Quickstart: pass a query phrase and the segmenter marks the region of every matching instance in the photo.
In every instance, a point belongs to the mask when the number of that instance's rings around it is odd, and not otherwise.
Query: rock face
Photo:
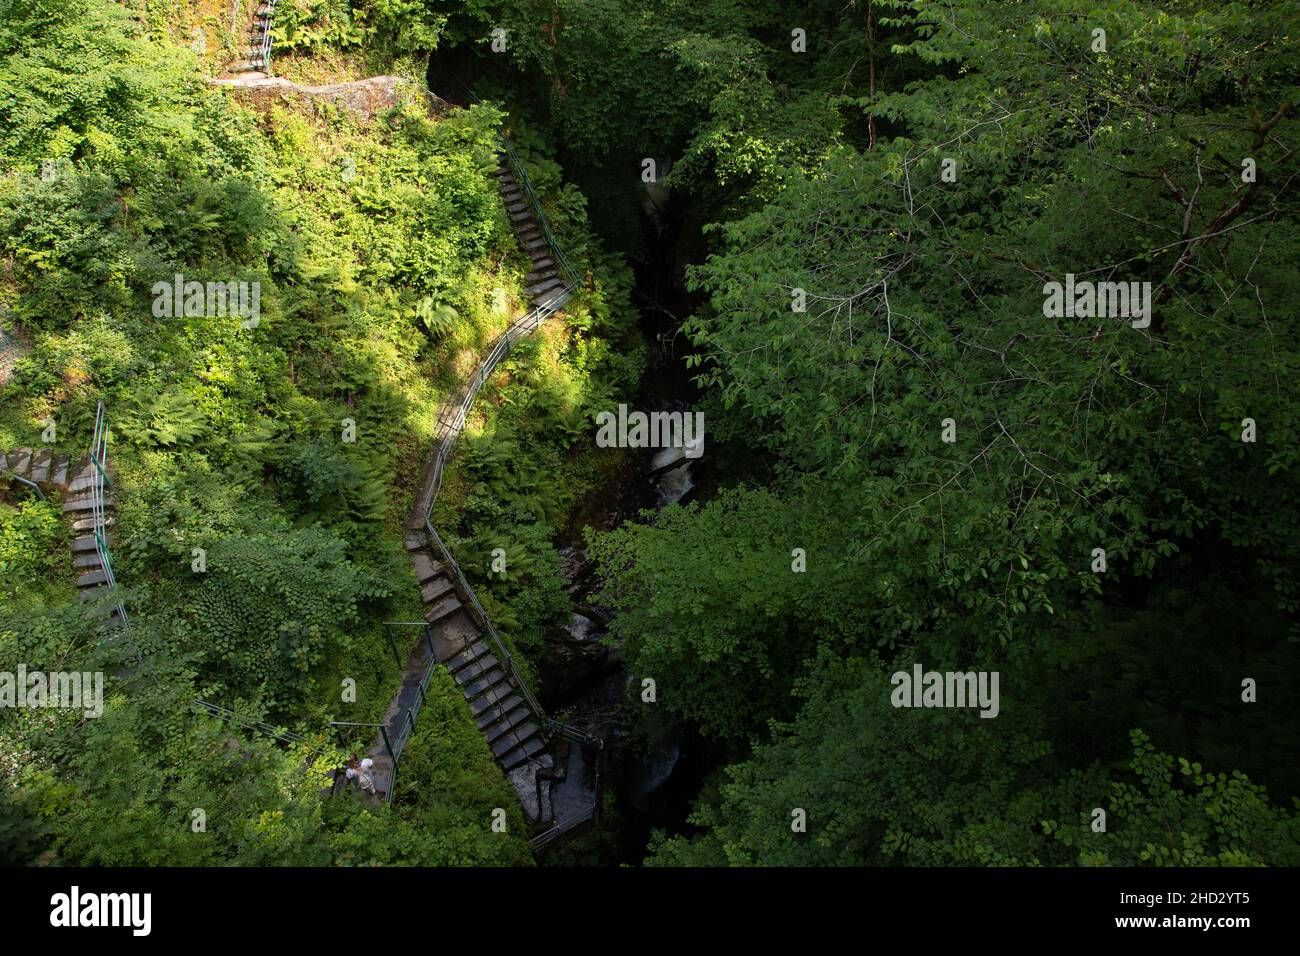
[[[236,78],[216,79],[208,81],[214,85],[225,87],[257,109],[268,109],[278,104],[328,102],[353,111],[366,121],[414,96],[424,97],[431,112],[440,113],[450,108],[446,102],[397,76],[379,76],[350,82],[317,86],[303,86],[284,79],[251,72]]]

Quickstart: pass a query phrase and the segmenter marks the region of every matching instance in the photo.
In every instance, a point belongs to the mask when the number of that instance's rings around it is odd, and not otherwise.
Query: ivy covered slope
[[[453,395],[488,343],[521,311],[526,265],[495,194],[497,111],[488,106],[433,115],[417,83],[369,121],[334,106],[247,102],[205,82],[213,63],[190,48],[187,32],[137,21],[115,0],[15,0],[0,22],[0,257],[0,321],[11,340],[12,376],[0,391],[0,447],[45,446],[84,456],[97,401],[108,407],[116,516],[112,552],[131,615],[129,645],[141,661],[124,667],[122,644],[103,642],[96,611],[75,597],[69,532],[55,501],[40,503],[7,484],[0,492],[0,669],[105,671],[105,714],[86,720],[77,712],[4,710],[0,727],[0,857],[17,862],[137,864],[408,863],[516,863],[530,860],[515,798],[451,683],[436,681],[391,809],[321,798],[325,770],[338,765],[337,739],[322,731],[330,720],[378,721],[398,683],[381,621],[419,619],[418,595],[400,537],[443,402]],[[621,376],[600,340],[613,323],[598,282],[566,331],[549,333],[546,400],[562,422]],[[180,273],[185,280],[258,283],[258,316],[167,314],[154,287]],[[195,697],[307,734],[305,748],[290,749],[192,713]],[[364,36],[349,45],[392,73],[405,51],[365,46]],[[511,812],[507,835],[490,832],[493,807]],[[580,202],[560,226],[584,234]],[[341,699],[347,678],[356,682],[356,702]],[[200,23],[203,6],[176,11]],[[328,59],[298,68],[323,74]]]

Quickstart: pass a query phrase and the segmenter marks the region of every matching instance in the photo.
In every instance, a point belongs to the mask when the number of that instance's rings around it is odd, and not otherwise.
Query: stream
[[[572,614],[568,623],[551,635],[548,651],[539,662],[543,705],[562,719],[600,735],[605,742],[601,789],[606,802],[612,793],[618,810],[600,826],[616,833],[590,863],[640,865],[652,830],[660,828],[674,834],[692,831],[686,819],[705,777],[718,761],[692,732],[662,711],[637,733],[634,729],[641,703],[639,682],[628,673],[619,647],[605,641],[605,628],[612,611],[595,603],[600,582],[586,552],[584,532],[587,527],[609,530],[626,522],[651,520],[660,509],[710,494],[715,484],[706,441],[704,455],[687,459],[682,448],[646,448],[629,452],[617,477],[594,495],[572,517],[566,533],[556,544],[564,558]],[[678,240],[683,229],[690,230],[681,209],[662,192],[647,197],[642,214],[643,256],[633,258],[642,334],[651,347],[651,358],[631,408],[642,411],[691,412],[698,393],[683,360],[690,347],[677,329],[692,304],[684,285]]]

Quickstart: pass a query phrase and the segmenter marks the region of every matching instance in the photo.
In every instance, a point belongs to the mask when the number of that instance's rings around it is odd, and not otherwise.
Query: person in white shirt
[[[357,762],[354,757],[346,771],[347,779],[355,780],[360,788],[371,794],[376,794],[376,789],[372,772],[373,760],[369,757]]]

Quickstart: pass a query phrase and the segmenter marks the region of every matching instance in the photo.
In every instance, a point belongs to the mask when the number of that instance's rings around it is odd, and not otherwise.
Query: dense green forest
[[[80,600],[64,496],[0,477],[0,670],[103,672],[104,710],[0,707],[0,862],[23,865],[1300,865],[1300,522],[1298,3],[1188,0],[279,0],[270,70],[300,92],[265,94],[229,81],[257,3],[225,0],[0,0],[0,446],[86,455],[101,402],[109,425],[113,568],[130,627],[106,628],[104,600]],[[531,307],[528,248],[497,191],[502,125],[579,280],[565,306],[486,377],[431,514],[529,685],[558,701],[556,644],[573,612],[573,554],[589,556],[618,710],[599,730],[610,752],[600,819],[544,851],[530,848],[527,811],[452,675],[435,670],[390,803],[330,795],[330,773],[367,741],[331,722],[380,723],[402,680],[384,622],[419,620],[422,591],[403,544],[442,420],[500,333]],[[692,493],[655,509],[614,505],[647,468],[634,449],[601,447],[596,416],[624,404],[643,409],[670,378],[706,423],[705,452]],[[158,282],[258,283],[258,317],[159,310]],[[940,705],[895,690],[913,671],[997,675],[994,710]],[[667,749],[692,756],[673,784],[685,805],[636,815],[628,769]],[[360,111],[315,90],[376,77],[392,78],[382,102]],[[194,701],[216,701],[237,719],[215,719]]]

